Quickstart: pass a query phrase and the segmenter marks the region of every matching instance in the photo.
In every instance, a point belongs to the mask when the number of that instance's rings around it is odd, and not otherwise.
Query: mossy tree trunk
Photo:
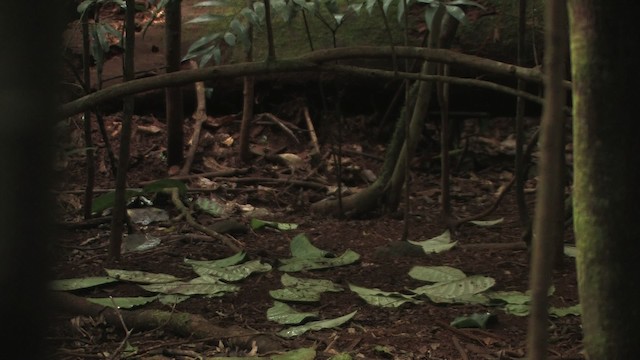
[[[640,123],[637,118],[640,77],[637,66],[640,61],[640,49],[636,44],[640,43],[635,6],[625,1],[569,0],[573,86],[573,131],[575,176],[573,197],[575,234],[579,251],[577,265],[585,348],[590,359],[634,359],[640,351],[640,342],[637,335],[637,325],[640,321],[640,312],[637,299],[640,294],[640,274],[638,267],[640,248],[640,228],[637,224],[640,211],[640,167],[635,159],[640,153]]]

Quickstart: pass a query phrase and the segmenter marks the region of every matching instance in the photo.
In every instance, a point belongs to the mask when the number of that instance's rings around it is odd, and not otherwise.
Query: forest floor
[[[469,275],[482,275],[496,279],[491,291],[527,291],[529,275],[528,251],[524,248],[513,189],[509,190],[494,211],[480,220],[502,220],[491,227],[465,223],[450,234],[456,245],[446,252],[426,254],[402,243],[404,200],[398,212],[373,212],[365,218],[345,219],[312,213],[309,205],[327,197],[337,184],[334,152],[337,146],[337,121],[314,119],[320,136],[320,159],[312,157],[313,148],[303,114],[306,99],[295,93],[258,114],[250,133],[254,152],[285,154],[289,157],[256,156],[248,166],[238,160],[239,109],[230,114],[210,114],[204,126],[189,177],[182,179],[189,189],[182,199],[190,207],[197,222],[221,232],[246,253],[246,260],[257,260],[272,267],[270,271],[255,273],[235,283],[237,290],[214,297],[192,295],[177,304],[166,305],[157,301],[119,312],[134,313],[150,309],[199,316],[230,335],[206,337],[199,333],[182,334],[165,321],[149,327],[137,323],[128,335],[121,324],[101,314],[87,315],[86,306],[69,305],[52,315],[48,337],[51,359],[81,359],[94,358],[189,359],[264,354],[304,348],[315,348],[317,360],[344,353],[360,359],[514,359],[524,357],[528,316],[518,316],[497,305],[436,303],[423,296],[395,308],[371,305],[348,287],[354,285],[407,295],[425,283],[408,275],[414,266],[451,266]],[[130,208],[158,208],[167,216],[161,220],[134,224],[135,233],[126,236],[121,261],[107,260],[110,218],[100,213],[91,222],[82,218],[82,204],[87,174],[84,153],[72,150],[84,148],[81,117],[71,117],[61,129],[57,200],[59,234],[52,250],[54,279],[106,277],[106,269],[134,270],[173,275],[185,280],[196,276],[185,260],[218,260],[234,255],[234,250],[190,226],[170,200],[148,196],[153,205],[136,201]],[[459,219],[487,210],[513,176],[513,151],[512,118],[458,118],[467,151],[453,159],[455,164],[451,177],[453,214]],[[275,335],[288,326],[267,319],[267,310],[275,304],[270,291],[282,288],[281,260],[291,257],[290,241],[303,233],[314,246],[338,256],[350,250],[360,255],[357,261],[343,266],[289,273],[295,277],[330,280],[342,288],[340,292],[323,293],[318,301],[289,303],[299,311],[317,312],[317,319],[332,319],[357,311],[349,321],[337,327],[310,331],[288,339]],[[412,165],[407,239],[421,241],[439,236],[447,230],[440,217],[440,177],[436,125],[429,125],[419,153]],[[347,115],[342,125],[342,190],[357,191],[367,186],[380,169],[388,138],[380,137],[380,117],[367,113]],[[166,162],[166,127],[159,110],[135,115],[128,180],[129,188],[141,188],[152,181],[169,177]],[[549,317],[549,358],[582,359],[580,316]],[[553,272],[554,291],[549,298],[551,306],[562,308],[578,304],[574,258],[565,256],[563,267]],[[129,282],[120,281],[68,292],[83,298],[152,296],[156,294]],[[94,121],[93,137],[96,148],[96,195],[115,187],[105,145]],[[111,146],[118,153],[121,113],[105,113],[105,124]],[[454,319],[476,313],[493,315],[484,328],[461,328],[451,325]],[[233,339],[238,328],[267,337],[267,347],[244,346]],[[297,225],[297,229],[251,228],[252,218]],[[525,185],[530,214],[535,200],[536,177],[534,173]],[[225,211],[214,216],[194,206],[197,201],[219,204]],[[189,149],[194,119],[185,121],[185,150]],[[566,244],[573,244],[572,227],[566,226]],[[537,126],[536,118],[527,119],[530,132]],[[138,239],[151,240],[142,251]]]

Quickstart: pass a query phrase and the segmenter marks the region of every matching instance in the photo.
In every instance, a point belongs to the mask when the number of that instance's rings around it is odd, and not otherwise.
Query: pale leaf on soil
[[[302,325],[288,328],[284,329],[276,334],[282,337],[287,338],[298,336],[308,331],[316,330],[320,330],[330,328],[334,328],[339,326],[349,321],[357,312],[357,310],[346,315],[337,318],[325,320],[321,320],[312,322]]]
[[[459,280],[465,278],[466,274],[459,269],[447,266],[415,266],[409,271],[408,275],[413,278],[418,280],[436,283],[441,282],[446,282],[450,281]]]
[[[157,299],[157,296],[152,296],[150,297],[120,297],[98,298],[86,298],[87,301],[103,306],[107,307],[116,308],[120,308],[129,309],[138,306],[144,305],[153,301]]]
[[[75,278],[54,280],[49,283],[49,287],[53,290],[64,291],[68,291],[89,288],[118,281],[117,279],[111,277],[105,276],[100,277],[95,277]]]
[[[155,273],[133,270],[109,269],[105,269],[108,275],[113,278],[124,281],[128,281],[132,282],[150,284],[158,284],[171,282],[180,280],[174,276],[169,274]]]
[[[267,310],[267,319],[281,324],[298,324],[309,318],[317,318],[319,313],[315,312],[300,312],[296,310],[290,306],[282,302],[278,301],[274,301],[274,305]]]
[[[196,260],[185,258],[184,262],[191,265],[213,267],[225,267],[235,265],[240,263],[246,256],[246,254],[243,250],[229,257],[221,259],[211,260]]]
[[[553,306],[549,308],[549,315],[553,317],[561,317],[570,315],[579,316],[581,315],[581,305],[577,304],[572,306],[560,308],[557,307],[553,307]]]
[[[472,295],[478,294],[489,289],[495,284],[495,280],[493,278],[479,275],[474,275],[462,279],[448,282],[438,283],[431,285],[422,286],[411,291],[420,294],[427,296],[433,301],[452,300],[456,302],[459,300],[464,301],[465,297]],[[474,298],[472,297],[467,300],[474,300]]]
[[[291,272],[296,272],[306,270],[322,269],[348,265],[354,263],[360,259],[360,255],[352,250],[348,250],[338,257],[332,258],[299,258],[281,259],[280,261],[285,263],[278,268],[280,271]]]
[[[286,287],[282,289],[270,290],[269,292],[272,298],[283,301],[314,302],[319,301],[322,293],[327,292],[338,292],[344,290],[340,286],[328,280],[316,279],[306,279],[294,277],[284,273],[281,278],[281,283]]]
[[[478,226],[482,226],[487,227],[495,225],[503,222],[504,220],[504,218],[498,218],[500,219],[490,220],[477,220],[471,221],[469,222]]]
[[[412,244],[416,245],[421,246],[426,254],[434,253],[438,253],[450,250],[452,248],[457,244],[457,241],[451,242],[451,236],[449,230],[446,230],[444,233],[436,237],[423,241],[408,241]]]
[[[201,276],[206,276],[204,275],[215,277],[225,281],[238,281],[246,278],[253,273],[260,272],[267,272],[272,269],[271,265],[265,263],[261,263],[260,260],[253,260],[245,263],[224,267],[213,267],[202,265],[192,264],[194,272]]]
[[[281,354],[273,355],[268,358],[271,360],[314,360],[316,356],[316,350],[309,348],[302,348],[300,349],[292,350]]]
[[[139,285],[144,289],[148,291],[164,294],[198,295],[202,295],[210,297],[216,297],[224,295],[225,293],[238,291],[239,287],[235,285],[225,283],[215,278],[206,276],[202,276],[186,282],[178,281],[169,283],[159,284]]]
[[[419,304],[423,302],[412,297],[414,296],[402,294],[398,292],[388,292],[375,288],[366,288],[350,284],[349,283],[349,288],[369,304],[375,306],[396,308],[408,302],[415,304]]]

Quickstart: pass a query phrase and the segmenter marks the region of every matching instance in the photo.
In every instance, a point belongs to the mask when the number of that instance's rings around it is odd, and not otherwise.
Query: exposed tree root
[[[215,338],[228,341],[230,345],[247,349],[251,349],[254,342],[261,353],[283,350],[282,340],[276,337],[259,333],[253,330],[246,329],[239,326],[222,327],[214,324],[201,316],[187,313],[156,310],[117,310],[92,303],[78,296],[62,292],[54,292],[51,297],[55,308],[59,311],[75,315],[94,316],[102,315],[108,324],[113,325],[117,328],[121,328],[121,318],[129,329],[137,331],[149,330],[162,327],[177,335],[186,337],[190,336],[197,339],[210,338]]]

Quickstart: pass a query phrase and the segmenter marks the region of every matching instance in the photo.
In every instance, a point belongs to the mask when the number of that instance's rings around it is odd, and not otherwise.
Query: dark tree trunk
[[[2,155],[0,177],[0,227],[2,234],[0,245],[0,327],[2,331],[0,346],[4,349],[13,349],[19,352],[21,358],[43,359],[51,354],[43,348],[43,335],[46,329],[47,310],[49,305],[45,290],[45,281],[48,276],[46,249],[52,239],[50,190],[52,153],[54,148],[50,137],[53,131],[55,108],[54,101],[59,45],[62,28],[54,24],[54,20],[64,18],[56,12],[60,7],[58,2],[46,1],[4,1],[0,17],[0,36],[3,54],[0,58],[0,151]]]
[[[121,254],[122,237],[126,218],[126,199],[125,194],[130,151],[131,123],[134,105],[134,101],[133,96],[128,96],[124,99],[123,110],[122,128],[120,136],[120,145],[115,190],[115,199],[114,203],[110,237],[109,256],[112,259],[119,259]],[[135,0],[127,0],[125,31],[124,82],[129,81],[134,79],[135,70],[134,65],[135,25]]]
[[[180,87],[170,87],[165,89],[167,131],[168,135],[167,144],[167,158],[168,166],[180,165],[184,159],[183,102],[182,92]],[[172,0],[167,3],[165,10],[166,28],[166,36],[165,41],[166,51],[165,55],[166,59],[167,73],[175,72],[180,70],[181,60],[181,0]]]
[[[640,74],[636,69],[640,60],[639,36],[636,4],[625,1],[570,0],[571,41],[574,117],[573,123],[574,175],[573,211],[575,232],[578,249],[577,266],[585,348],[590,359],[634,359],[640,351],[636,325],[640,322],[637,298],[640,292],[640,274],[638,267],[640,248],[640,228],[637,223],[640,212],[640,167],[636,161],[640,151],[638,109]]]

